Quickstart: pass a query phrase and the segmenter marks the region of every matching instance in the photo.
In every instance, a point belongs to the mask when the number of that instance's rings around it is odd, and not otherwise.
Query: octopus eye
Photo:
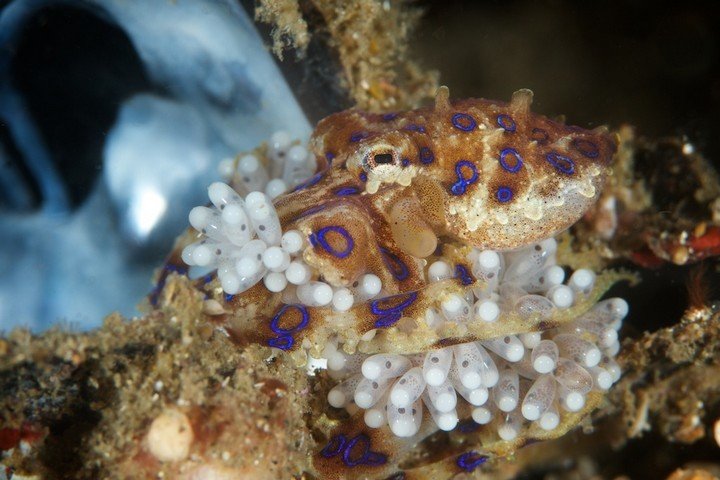
[[[382,164],[392,164],[394,160],[393,155],[389,153],[381,153],[379,154],[375,154],[374,156],[374,160],[375,164],[379,165]]]
[[[399,165],[400,163],[399,156],[392,150],[383,149],[370,152],[366,157],[365,166],[366,171],[376,171],[381,167]]]

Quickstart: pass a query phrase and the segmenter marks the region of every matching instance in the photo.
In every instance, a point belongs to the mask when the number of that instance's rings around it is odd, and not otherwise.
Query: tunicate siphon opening
[[[36,126],[61,180],[71,207],[79,206],[90,192],[102,165],[102,150],[106,134],[115,120],[118,109],[123,100],[137,92],[154,89],[143,68],[142,62],[125,32],[92,11],[64,6],[54,6],[41,10],[29,19],[15,41],[14,55],[11,64],[11,81]],[[47,200],[37,196],[37,187],[32,187],[38,180],[25,178],[33,205],[37,209]],[[28,167],[17,167],[27,177]],[[17,163],[30,161],[26,158]]]

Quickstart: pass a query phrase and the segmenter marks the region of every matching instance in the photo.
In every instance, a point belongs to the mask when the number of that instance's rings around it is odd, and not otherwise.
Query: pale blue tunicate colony
[[[190,2],[101,0],[15,0],[0,10],[0,121],[7,124],[12,140],[40,189],[42,208],[27,214],[0,209],[0,331],[23,325],[39,331],[60,320],[82,330],[99,325],[103,317],[115,309],[128,316],[135,314],[135,305],[152,289],[151,276],[160,259],[143,255],[143,247],[167,245],[186,227],[188,209],[205,201],[205,186],[219,177],[217,165],[223,159],[252,148],[281,128],[297,139],[309,135],[310,126],[244,10],[233,0],[194,0]],[[164,97],[152,92],[139,92],[121,104],[115,124],[104,139],[102,172],[83,204],[71,210],[66,190],[23,97],[9,81],[13,48],[26,22],[44,8],[66,5],[87,10],[122,28],[131,41],[151,81],[168,93]],[[20,201],[26,193],[5,160],[7,153],[0,149],[0,188]]]

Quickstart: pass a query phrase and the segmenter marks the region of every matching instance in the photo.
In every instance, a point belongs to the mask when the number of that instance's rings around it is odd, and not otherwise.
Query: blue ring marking
[[[426,147],[421,147],[419,154],[419,156],[420,162],[426,165],[431,163],[433,162],[435,158],[434,154],[430,148]]]
[[[320,172],[311,177],[311,178],[295,187],[292,191],[294,192],[308,188],[315,185],[324,178],[326,172]]]
[[[395,254],[384,247],[379,247],[380,251],[383,257],[383,261],[385,265],[396,280],[401,281],[405,280],[408,276],[409,272],[407,265]]]
[[[571,175],[575,173],[575,165],[574,161],[570,158],[566,156],[561,155],[555,152],[551,152],[546,155],[546,160],[552,165],[560,172],[567,175]]]
[[[350,137],[349,141],[353,143],[359,142],[360,141],[368,137],[368,133],[366,132],[358,131],[360,132],[353,132]]]
[[[231,294],[225,294],[225,295],[224,299],[226,303],[230,303],[234,299],[235,295]]]
[[[500,152],[499,161],[501,167],[505,170],[510,173],[515,173],[519,171],[522,167],[524,162],[521,156],[517,150],[513,148],[505,148]],[[513,156],[515,159],[514,165],[509,165],[506,159],[509,156]]]
[[[328,444],[322,449],[320,453],[326,458],[330,458],[335,456],[342,452],[346,445],[347,440],[344,434],[338,434],[329,440]]]
[[[476,166],[471,162],[467,160],[461,160],[456,163],[455,170],[458,180],[450,188],[452,194],[457,196],[465,193],[468,185],[470,185],[478,180],[479,175]],[[472,174],[470,178],[464,178],[462,170],[463,167],[471,169]]]
[[[168,272],[174,272],[182,275],[187,274],[189,268],[185,266],[181,266],[172,264],[168,264],[163,268]]]
[[[547,131],[543,129],[539,128],[533,128],[531,134],[531,140],[538,142],[538,144],[542,145],[546,144],[549,140],[549,135]]]
[[[409,293],[404,293],[377,299],[371,302],[371,312],[376,315],[381,315],[389,313],[401,312],[415,301],[417,297],[417,292],[407,292]],[[393,301],[403,297],[407,297],[395,306],[380,306],[381,302],[391,302]]]
[[[404,130],[417,132],[420,133],[426,133],[426,130],[424,126],[412,123],[413,124],[409,124],[404,127]]]
[[[506,203],[513,199],[513,193],[510,187],[502,186],[497,189],[496,196],[497,200],[502,203]]]
[[[211,282],[213,278],[214,278],[212,273],[207,273],[203,278],[203,284],[206,284]]]
[[[395,119],[398,115],[398,113],[396,112],[390,112],[392,113],[387,113],[382,115],[382,117],[381,117],[383,121],[390,121]]]
[[[595,143],[588,140],[575,138],[571,143],[574,148],[584,156],[588,158],[597,158],[599,154],[598,148]]]
[[[375,322],[374,326],[378,328],[388,327],[399,321],[405,309],[414,303],[417,298],[417,292],[406,293],[383,298],[372,301],[370,307],[372,313],[378,317]],[[385,307],[380,305],[380,302],[393,302],[398,299],[401,298],[406,297],[396,305]]]
[[[377,452],[369,451],[368,456],[365,462],[366,465],[373,466],[377,466],[385,464],[387,460],[387,455]]]
[[[151,291],[149,296],[150,298],[150,302],[152,306],[157,306],[158,301],[161,290],[164,288],[165,284],[166,283],[164,279],[160,280],[153,290]]]
[[[310,234],[309,239],[311,243],[314,247],[321,246],[325,251],[338,258],[344,259],[351,254],[354,248],[354,240],[347,230],[343,227],[331,225],[322,228],[316,232]],[[334,232],[339,234],[345,239],[346,245],[345,249],[342,251],[335,250],[328,242],[325,237],[329,232]]]
[[[297,332],[303,329],[308,325],[309,320],[309,316],[306,306],[299,304],[287,304],[282,306],[280,310],[275,315],[271,321],[270,326],[273,332],[280,336],[287,335]],[[280,320],[287,310],[292,308],[297,309],[301,314],[301,319],[298,324],[291,328],[282,328],[279,324]]]
[[[457,264],[455,268],[455,277],[460,278],[462,285],[466,286],[472,284],[474,280],[472,276],[469,273],[467,267],[461,264]]]
[[[467,472],[472,472],[478,467],[486,462],[490,458],[475,451],[470,451],[463,454],[458,457],[456,462],[459,467]]]
[[[267,342],[269,346],[280,349],[286,351],[292,348],[294,344],[294,340],[292,336],[288,335],[281,335],[276,338],[272,338]]]
[[[408,166],[410,164],[410,160],[407,158],[403,158],[401,162],[401,165],[404,167]]]
[[[509,115],[505,114],[501,114],[496,117],[497,124],[507,132],[512,133],[516,131],[516,124],[514,120]]]
[[[360,173],[359,178],[362,182],[366,182],[367,180],[367,173],[363,171],[363,172]]]
[[[297,218],[300,218],[316,213],[325,209],[325,205],[317,205],[315,206],[307,209],[300,213]]]
[[[335,157],[335,154],[331,152],[326,152],[325,155],[326,160],[329,166],[330,165],[331,165]]]
[[[472,419],[464,422],[461,422],[458,426],[458,431],[462,432],[463,433],[471,433],[477,431],[480,427],[481,425],[477,423],[473,420]]]
[[[314,206],[309,208],[301,212],[294,217],[292,219],[293,222],[299,219],[313,214],[323,210],[326,208],[326,205],[316,205]]]
[[[177,273],[181,275],[185,275],[189,272],[189,267],[167,263],[163,268],[163,273],[153,289],[149,294],[151,305],[156,306],[159,299],[160,292],[161,292],[166,284],[168,274],[173,272]]]
[[[468,114],[464,113],[456,113],[451,117],[451,122],[455,128],[467,132],[471,131],[477,127],[477,122],[473,117]]]
[[[370,449],[371,442],[368,436],[364,434],[358,434],[347,443],[344,449],[342,459],[344,464],[349,467],[353,467],[359,465],[370,465],[374,466],[384,464],[388,458],[381,453],[373,452]],[[361,456],[355,459],[351,457],[352,450],[361,441],[364,445],[364,450]]]
[[[336,190],[335,193],[336,196],[345,196],[354,195],[360,193],[359,189],[356,187],[351,186],[349,187],[342,187]]]
[[[374,326],[377,328],[383,328],[391,326],[401,319],[402,315],[403,314],[395,312],[390,314],[384,315],[380,317],[375,321]]]

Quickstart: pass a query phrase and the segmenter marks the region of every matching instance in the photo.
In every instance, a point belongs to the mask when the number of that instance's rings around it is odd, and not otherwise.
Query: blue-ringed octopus
[[[338,384],[328,392],[328,416],[317,426],[320,448],[313,461],[313,472],[325,478],[435,478],[488,465],[531,440],[553,438],[565,432],[587,414],[621,373],[613,359],[618,349],[617,332],[628,306],[621,298],[599,299],[623,274],[576,269],[566,281],[554,237],[575,223],[599,197],[618,143],[605,127],[587,131],[531,112],[532,92],[520,89],[508,103],[482,99],[450,100],[448,89],[441,87],[432,106],[404,112],[378,114],[352,109],[331,115],[318,123],[306,150],[279,134],[266,146],[232,161],[230,185],[213,184],[209,190],[212,207],[196,207],[189,217],[193,227],[170,256],[151,300],[156,300],[169,273],[188,274],[188,264],[206,271],[190,275],[213,309],[212,319],[238,346],[259,343],[293,356],[301,365],[311,359],[325,358],[329,377]],[[418,443],[439,430],[449,431],[447,443],[431,459],[399,471]]]

